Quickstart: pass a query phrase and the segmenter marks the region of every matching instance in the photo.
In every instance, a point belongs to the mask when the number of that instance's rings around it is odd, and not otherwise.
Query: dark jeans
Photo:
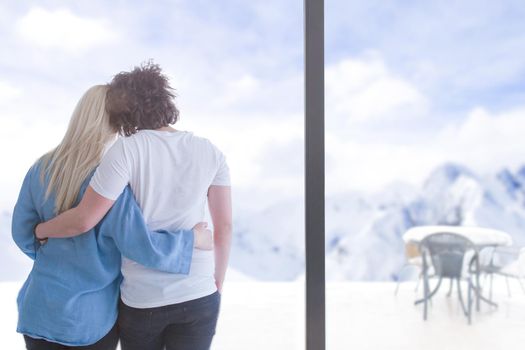
[[[24,335],[24,339],[26,344],[26,350],[61,350],[70,349],[93,350],[115,350],[117,346],[119,338],[117,324],[115,324],[113,328],[101,339],[97,342],[91,345],[85,346],[73,347],[51,342],[45,340],[32,338],[28,336]]]
[[[220,308],[220,294],[216,292],[208,296],[186,302],[159,307],[142,309],[130,307],[120,302],[118,323],[120,332],[122,350],[160,350],[164,349],[171,350],[209,350],[214,335]]]

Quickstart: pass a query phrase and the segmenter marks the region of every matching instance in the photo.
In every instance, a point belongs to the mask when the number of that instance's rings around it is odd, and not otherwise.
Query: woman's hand
[[[193,227],[194,239],[194,246],[196,249],[207,250],[213,250],[214,246],[212,232],[206,227],[208,226],[206,222],[199,222]]]

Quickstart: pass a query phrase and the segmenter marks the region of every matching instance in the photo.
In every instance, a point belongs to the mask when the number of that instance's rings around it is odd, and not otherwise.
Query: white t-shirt
[[[210,185],[230,186],[229,170],[224,155],[208,140],[183,131],[166,131],[142,130],[133,135],[118,139],[103,158],[90,183],[91,187],[99,194],[111,200],[116,200],[129,182],[149,228],[153,230],[163,229],[173,231],[181,229],[190,229],[197,223],[204,220],[207,195]],[[141,308],[150,308],[184,302],[209,295],[217,291],[214,276],[214,252],[194,249],[189,275],[173,274],[147,268],[133,261],[123,257],[122,266],[123,281],[121,287],[121,297],[124,303],[132,307]]]

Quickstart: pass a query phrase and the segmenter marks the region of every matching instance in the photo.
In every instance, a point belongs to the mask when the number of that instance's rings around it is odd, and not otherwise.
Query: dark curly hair
[[[174,103],[175,94],[169,83],[168,78],[162,73],[159,65],[149,61],[128,72],[122,72],[116,75],[108,85],[108,89],[106,101],[106,109],[108,113],[111,126],[122,135],[129,136],[143,129],[156,129],[176,123],[179,116],[179,112]]]

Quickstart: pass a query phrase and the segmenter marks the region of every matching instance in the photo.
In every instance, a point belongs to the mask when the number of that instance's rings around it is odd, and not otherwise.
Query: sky
[[[38,157],[60,141],[76,102],[90,86],[109,82],[117,72],[128,70],[150,58],[161,65],[177,92],[176,102],[181,112],[181,120],[176,127],[210,139],[226,154],[231,170],[235,197],[245,205],[255,206],[303,194],[303,8],[300,0],[208,1],[45,1],[0,1],[0,153],[4,170],[0,175],[0,210],[11,210],[25,172]],[[521,1],[463,1],[456,3],[437,1],[383,1],[327,0],[325,21],[326,61],[326,182],[328,194],[352,191],[376,192],[394,182],[420,185],[432,169],[445,162],[459,162],[479,172],[494,172],[505,166],[514,171],[524,164],[525,129],[525,7]]]

